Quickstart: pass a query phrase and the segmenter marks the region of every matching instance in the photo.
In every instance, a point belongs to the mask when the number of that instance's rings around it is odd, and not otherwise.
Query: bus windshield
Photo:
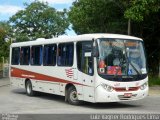
[[[98,71],[99,75],[105,77],[110,76],[110,78],[131,78],[135,78],[135,76],[140,76],[145,75],[147,74],[146,65],[146,60],[144,52],[143,42],[139,40],[132,40],[109,38],[99,38],[101,39],[97,39],[98,48],[99,52],[99,57],[97,58],[98,66]]]

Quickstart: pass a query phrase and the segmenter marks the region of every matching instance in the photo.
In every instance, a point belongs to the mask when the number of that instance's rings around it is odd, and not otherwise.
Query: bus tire
[[[74,86],[73,86],[69,87],[69,88],[67,92],[67,95],[68,103],[74,105],[79,105],[80,104],[80,100],[79,102],[76,89]]]
[[[27,80],[26,83],[25,87],[27,95],[30,96],[34,96],[35,95],[35,91],[33,91],[32,86],[32,84],[30,80]]]

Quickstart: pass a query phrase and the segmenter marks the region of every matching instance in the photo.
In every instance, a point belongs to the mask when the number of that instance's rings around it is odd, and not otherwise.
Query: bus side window
[[[42,63],[42,57],[43,59],[42,54],[42,46],[32,46],[31,49],[31,65],[41,65]]]
[[[46,66],[52,66],[56,65],[56,57],[57,45],[55,44],[51,45],[44,45],[44,49],[43,60],[43,64]]]
[[[61,43],[60,45],[59,43],[58,50],[58,55],[57,62],[59,66],[72,66],[73,64],[73,52],[74,54],[73,49],[73,43]]]
[[[12,57],[11,64],[14,65],[18,65],[20,60],[20,48],[18,47],[14,47],[16,48],[12,48],[12,55],[11,59]]]
[[[91,42],[85,41],[87,42],[78,42],[77,45],[77,63],[78,69],[84,73],[88,74],[89,75],[93,75],[93,56],[92,58],[91,53],[92,49],[91,51],[92,42]]]
[[[20,60],[20,64],[23,65],[29,65],[30,57],[30,47],[21,47]]]

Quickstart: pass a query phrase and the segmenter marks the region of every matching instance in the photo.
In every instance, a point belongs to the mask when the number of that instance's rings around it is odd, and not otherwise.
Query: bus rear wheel
[[[35,93],[32,88],[32,84],[30,80],[27,81],[25,87],[26,85],[25,89],[26,87],[26,92],[28,96],[34,96],[35,94]]]
[[[67,94],[69,104],[75,105],[79,105],[80,104],[80,100],[79,102],[78,97],[76,89],[74,86],[72,86],[68,89]]]

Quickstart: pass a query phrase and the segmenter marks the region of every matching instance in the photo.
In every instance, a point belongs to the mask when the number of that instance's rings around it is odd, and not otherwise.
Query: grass
[[[149,86],[153,86],[158,85],[160,86],[160,77],[157,77],[149,76]]]

